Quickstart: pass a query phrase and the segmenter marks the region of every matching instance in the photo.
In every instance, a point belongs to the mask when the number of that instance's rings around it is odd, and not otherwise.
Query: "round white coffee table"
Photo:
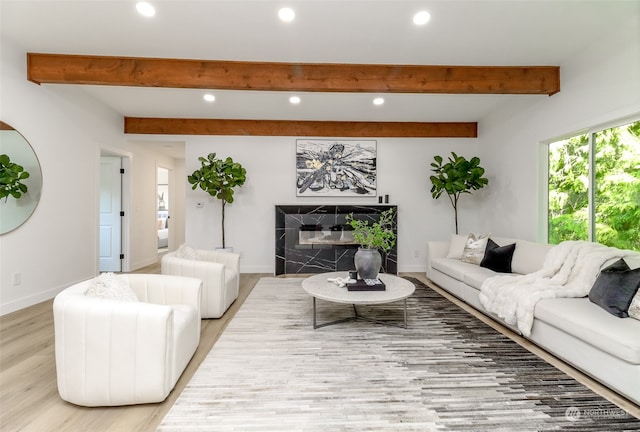
[[[404,300],[404,328],[407,328],[407,298],[413,294],[415,290],[414,284],[405,279],[389,274],[381,273],[377,276],[387,286],[385,291],[348,291],[347,287],[340,287],[327,279],[331,278],[343,278],[347,276],[348,272],[333,272],[315,275],[305,279],[302,283],[303,289],[313,297],[313,325],[314,329],[334,324],[361,319],[377,323],[390,325],[390,323],[369,318],[359,315],[355,305],[368,305],[389,303]],[[316,299],[337,303],[349,304],[353,305],[354,316],[343,319],[321,324],[317,324],[316,313]]]

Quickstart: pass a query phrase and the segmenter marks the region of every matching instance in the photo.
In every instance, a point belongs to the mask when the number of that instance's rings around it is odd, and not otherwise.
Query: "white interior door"
[[[101,272],[120,272],[122,267],[121,262],[121,229],[122,187],[122,176],[121,172],[122,162],[121,157],[102,156],[100,167],[100,206],[99,247],[99,268]]]

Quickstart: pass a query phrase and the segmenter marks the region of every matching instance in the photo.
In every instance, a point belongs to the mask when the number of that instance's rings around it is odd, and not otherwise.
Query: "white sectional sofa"
[[[640,405],[640,319],[616,317],[590,301],[588,297],[572,298],[544,298],[535,303],[532,326],[529,334],[525,334],[513,323],[509,324],[495,314],[488,311],[481,302],[481,288],[486,279],[498,275],[505,275],[478,265],[462,261],[460,256],[467,236],[453,235],[450,241],[428,241],[426,276],[439,286],[475,308],[527,338],[542,348],[584,372],[636,403]],[[513,275],[527,275],[542,269],[548,253],[556,246],[522,240],[490,236],[499,246],[516,243],[511,264]],[[633,268],[640,264],[640,255],[630,251],[636,264]]]

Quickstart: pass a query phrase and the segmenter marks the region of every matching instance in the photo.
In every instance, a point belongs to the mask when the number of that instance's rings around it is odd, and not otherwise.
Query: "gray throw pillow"
[[[624,260],[620,259],[611,265],[601,271],[601,272],[589,293],[589,300],[613,315],[619,317],[624,318],[629,316],[628,310],[634,297],[640,288],[640,268],[631,270]]]

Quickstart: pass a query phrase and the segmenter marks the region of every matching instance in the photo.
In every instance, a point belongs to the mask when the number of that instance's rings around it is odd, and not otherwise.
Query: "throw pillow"
[[[88,281],[88,286],[84,293],[85,296],[107,299],[134,302],[139,301],[136,294],[129,286],[127,277],[122,275],[117,275],[113,273],[104,273]]]
[[[446,258],[461,259],[467,239],[469,237],[465,236],[456,234],[452,234],[451,236],[448,253]]]
[[[461,261],[479,265],[483,259],[489,235],[481,236],[477,236],[471,232],[467,238],[461,259]]]
[[[628,310],[629,317],[634,318],[638,320],[640,320],[640,290],[638,290],[638,291],[632,300]]]
[[[511,264],[513,255],[516,247],[515,243],[503,246],[500,246],[491,239],[488,239],[483,259],[479,265],[497,272],[506,273],[512,273]]]
[[[634,297],[638,291],[640,284],[640,268],[631,270],[624,260],[620,259],[611,265],[602,270],[589,293],[589,300],[615,316],[624,318],[629,316],[628,310]]]
[[[630,317],[635,319],[640,320],[640,288],[632,300],[632,301],[628,311]],[[625,261],[632,270],[640,267],[640,254],[635,254],[631,256],[625,257]]]
[[[181,258],[193,260],[197,260],[197,251],[186,244],[182,244],[176,252],[176,257]]]

